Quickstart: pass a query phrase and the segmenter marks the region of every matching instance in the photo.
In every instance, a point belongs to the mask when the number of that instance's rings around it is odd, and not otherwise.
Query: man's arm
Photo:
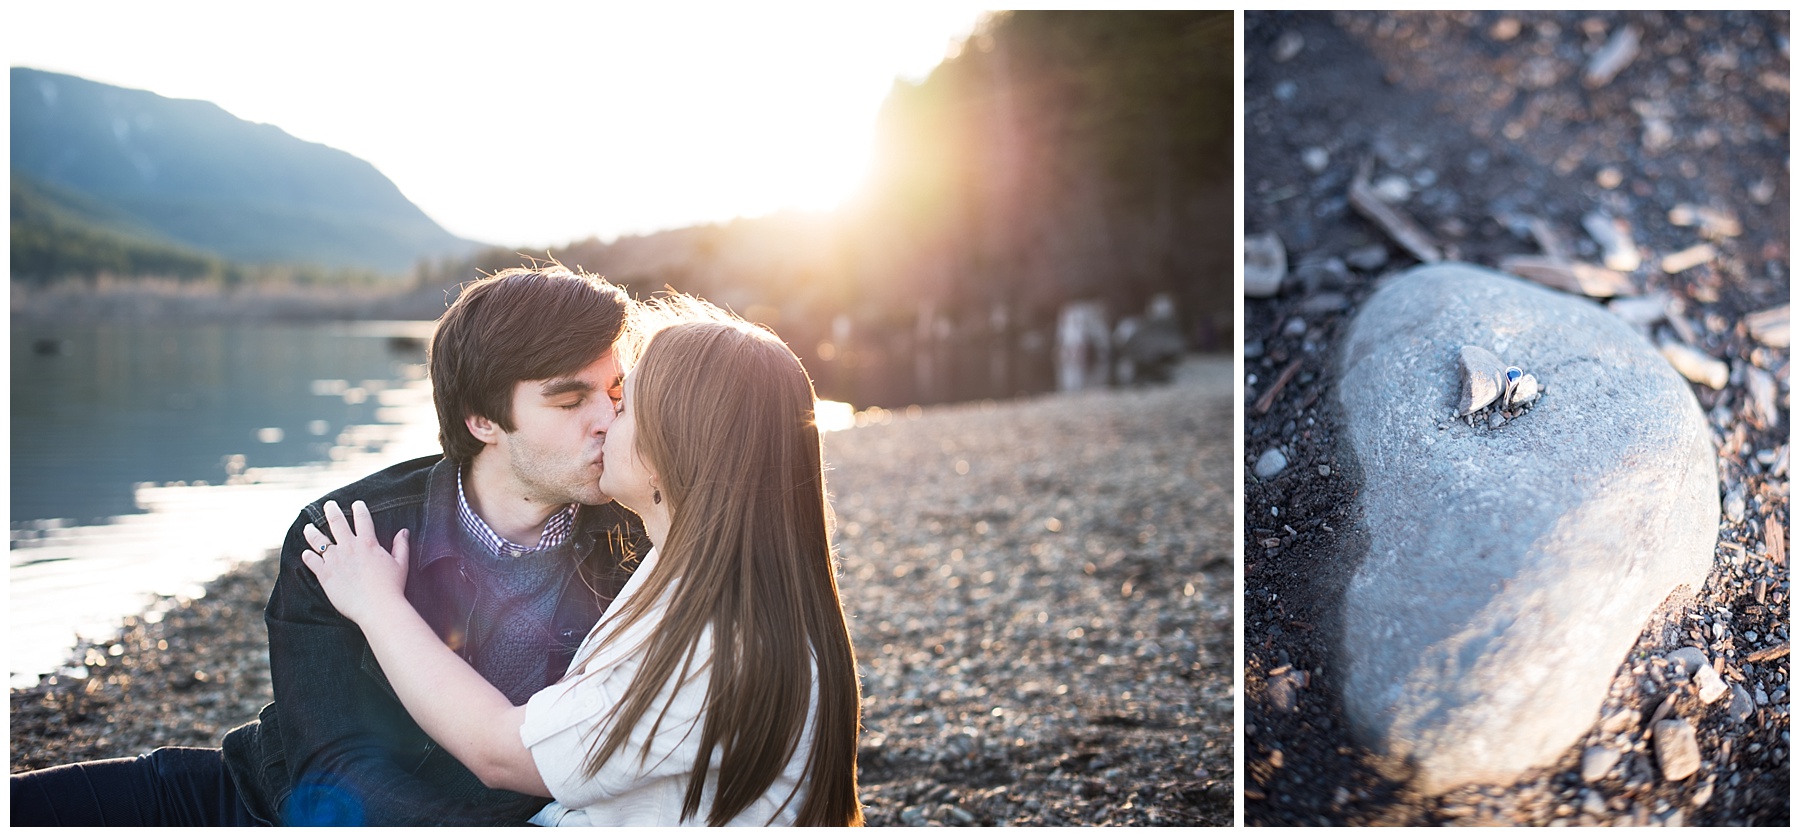
[[[274,693],[281,719],[280,738],[295,791],[278,816],[288,825],[338,817],[368,824],[516,824],[534,812],[543,801],[487,790],[470,776],[468,789],[439,787],[416,778],[410,770],[428,756],[430,744],[384,687],[360,668],[367,648],[359,629],[335,610],[299,556],[308,548],[302,533],[316,507],[304,511],[290,529],[282,549],[280,572],[266,612]]]

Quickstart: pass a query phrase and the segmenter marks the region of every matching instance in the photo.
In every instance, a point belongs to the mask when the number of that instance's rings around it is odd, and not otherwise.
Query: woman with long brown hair
[[[354,524],[334,505],[327,510],[332,537],[310,530],[307,562],[338,609],[361,627],[390,683],[420,726],[489,785],[555,798],[532,822],[550,824],[860,825],[855,773],[861,698],[855,661],[836,582],[836,560],[829,540],[820,435],[813,419],[814,392],[800,361],[776,336],[695,300],[679,299],[652,306],[676,322],[655,332],[626,380],[618,415],[607,435],[601,489],[641,516],[653,547],[585,642],[563,680],[516,707],[442,643],[402,597],[409,533],[398,533],[391,554],[374,539],[366,507],[353,503]]]

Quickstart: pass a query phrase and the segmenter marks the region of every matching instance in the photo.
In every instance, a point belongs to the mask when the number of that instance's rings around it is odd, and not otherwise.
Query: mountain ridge
[[[370,163],[344,151],[293,137],[277,126],[242,120],[209,101],[178,99],[31,68],[11,68],[12,171],[61,194],[78,196],[106,207],[118,217],[88,221],[141,238],[146,231],[164,242],[248,264],[301,264],[401,273],[422,259],[464,254],[482,245],[450,234],[406,198],[396,185]]]

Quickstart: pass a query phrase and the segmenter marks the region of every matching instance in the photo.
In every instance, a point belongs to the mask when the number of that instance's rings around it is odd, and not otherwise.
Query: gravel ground
[[[865,698],[860,777],[870,824],[1230,825],[1234,785],[1232,719],[1231,364],[1212,358],[1184,364],[1172,386],[1048,396],[1028,400],[864,414],[866,426],[826,436],[847,603],[862,664]],[[164,744],[211,746],[269,699],[265,634],[260,617],[274,562],[244,566],[212,585],[203,599],[175,602],[158,621],[129,619],[118,637],[77,651],[89,674],[11,692],[12,771],[136,753]]]
[[[1790,815],[1788,491],[1788,16],[1785,12],[1696,14],[1246,13],[1245,233],[1278,233],[1291,271],[1277,296],[1245,302],[1245,470],[1268,449],[1285,447],[1287,469],[1245,484],[1245,822],[1281,824],[1786,824]],[[1347,318],[1385,274],[1418,264],[1418,257],[1351,205],[1348,194],[1366,160],[1370,185],[1449,257],[1491,266],[1556,247],[1574,261],[1601,264],[1607,253],[1582,221],[1597,210],[1624,224],[1643,263],[1621,271],[1628,295],[1663,295],[1653,339],[1687,345],[1727,365],[1721,386],[1693,385],[1715,431],[1724,500],[1716,565],[1703,590],[1654,619],[1620,669],[1592,730],[1556,763],[1505,787],[1471,786],[1434,798],[1420,795],[1345,734],[1334,666],[1342,594],[1360,554],[1354,502],[1362,474],[1338,439],[1331,377]],[[1659,718],[1683,719],[1696,729],[1700,768],[1686,779],[1666,779],[1647,730]],[[1683,646],[1696,646],[1745,698],[1704,703],[1662,657]],[[1628,25],[1639,35],[1634,58],[1611,78],[1583,77]],[[1582,778],[1583,754],[1604,745],[1623,758],[1592,780]],[[1753,314],[1782,309],[1780,341],[1752,333]],[[1714,249],[1691,268],[1661,262],[1703,243]],[[1700,206],[1731,220],[1697,227],[1682,206]]]
[[[925,409],[921,417],[828,438],[848,600],[864,670],[865,708],[861,768],[870,824],[1101,825],[1230,824],[1232,807],[1232,626],[1230,364],[1221,360],[1189,364],[1171,387],[1051,396],[1006,404]]]

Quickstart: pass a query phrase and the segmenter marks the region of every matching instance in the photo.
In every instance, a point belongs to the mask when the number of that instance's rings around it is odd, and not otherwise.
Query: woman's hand
[[[329,537],[309,523],[302,533],[313,549],[302,553],[302,561],[318,578],[332,604],[341,614],[360,625],[367,626],[366,620],[398,605],[406,606],[404,588],[408,565],[409,532],[403,529],[395,537],[391,554],[379,544],[368,508],[361,500],[353,502],[354,527],[334,501],[327,502],[324,510],[331,533]]]
[[[302,561],[316,575],[334,607],[359,626],[390,685],[419,726],[488,785],[543,797],[551,796],[519,734],[526,707],[516,706],[453,651],[403,598],[410,533],[403,529],[394,537],[392,554],[380,547],[367,505],[359,501],[352,504],[354,527],[335,503],[326,503],[324,510],[331,533],[329,537],[310,524],[302,532],[312,550],[302,553]]]

